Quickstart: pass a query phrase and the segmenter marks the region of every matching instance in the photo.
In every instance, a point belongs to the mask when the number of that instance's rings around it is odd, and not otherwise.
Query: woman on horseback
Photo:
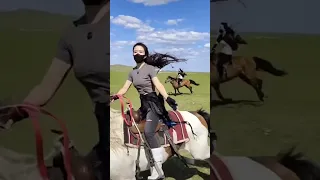
[[[219,31],[219,36],[218,36],[216,45],[214,45],[214,52],[217,45],[220,45],[218,46],[220,50],[218,53],[218,57],[217,68],[221,81],[223,78],[223,72],[224,70],[223,65],[226,63],[232,64],[232,58],[233,52],[237,50],[238,49],[238,45],[236,41],[235,40],[235,32],[226,24],[228,23],[221,23],[222,27]]]
[[[186,77],[186,75],[180,67],[179,70],[177,77],[178,82],[179,86],[182,81],[184,77],[185,75]]]
[[[157,54],[149,55],[148,49],[146,45],[142,43],[136,43],[133,47],[133,56],[136,63],[136,67],[129,73],[128,78],[123,87],[118,91],[117,95],[122,95],[126,93],[132,84],[133,84],[136,89],[140,95],[140,99],[141,103],[140,112],[141,119],[146,119],[146,122],[144,132],[147,141],[152,152],[153,157],[155,161],[156,166],[158,166],[161,172],[159,175],[155,167],[152,167],[151,172],[151,176],[148,177],[149,180],[161,179],[163,176],[162,164],[163,160],[164,148],[161,146],[156,137],[156,129],[159,121],[167,119],[167,112],[164,106],[164,100],[169,104],[172,109],[176,110],[177,104],[175,100],[169,97],[164,87],[157,77],[157,72],[162,68],[168,64],[174,62],[185,61],[174,57],[169,55],[156,53]],[[158,97],[155,91],[155,87],[159,92],[159,96]],[[116,94],[112,99],[117,99]]]

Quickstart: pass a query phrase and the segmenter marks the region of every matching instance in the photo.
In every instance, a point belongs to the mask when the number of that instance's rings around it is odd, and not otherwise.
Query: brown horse
[[[212,154],[211,158],[214,167],[212,173],[211,171],[211,176],[216,177],[213,179],[222,180],[245,179],[278,180],[316,180],[320,179],[320,168],[314,163],[310,161],[305,159],[303,153],[298,153],[294,154],[294,147],[288,151],[284,153],[279,153],[275,156],[263,156],[249,157],[221,156],[214,153]]]
[[[182,93],[179,90],[179,88],[183,87],[183,86],[189,89],[191,94],[193,93],[191,84],[198,86],[201,84],[199,84],[194,81],[190,79],[191,80],[186,79],[182,80],[183,81],[179,84],[177,79],[173,77],[169,76],[168,76],[165,82],[165,83],[170,82],[175,91],[175,94],[173,95],[176,95],[176,92],[177,90],[180,95]]]
[[[276,68],[268,61],[258,57],[252,57],[234,56],[232,59],[232,64],[225,65],[226,72],[223,78],[219,78],[218,72],[216,64],[218,58],[216,53],[211,53],[210,62],[211,62],[210,69],[211,87],[213,87],[219,99],[223,101],[229,101],[232,99],[225,99],[220,90],[220,84],[227,82],[237,77],[238,77],[243,81],[252,87],[256,92],[260,101],[264,101],[264,94],[262,91],[262,86],[263,82],[258,76],[257,71],[263,71],[279,77],[287,75],[287,72],[280,70]]]

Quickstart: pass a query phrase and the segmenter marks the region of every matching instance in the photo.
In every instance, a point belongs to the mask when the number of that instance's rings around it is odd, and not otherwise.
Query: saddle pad
[[[181,114],[177,111],[168,111],[170,119],[178,124],[174,126],[169,129],[169,135],[170,135],[172,139],[174,144],[177,144],[190,141],[189,140],[189,136],[186,128],[186,124],[181,122],[185,122]],[[141,142],[141,137],[137,134],[132,133],[126,124],[123,124],[124,135],[124,139],[125,145],[131,147],[135,148],[139,147],[139,143]],[[167,147],[170,146],[170,145],[164,133],[159,131],[158,133],[157,131],[156,137],[160,142],[160,143],[163,147]]]

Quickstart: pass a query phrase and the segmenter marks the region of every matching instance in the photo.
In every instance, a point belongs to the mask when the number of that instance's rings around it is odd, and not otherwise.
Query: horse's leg
[[[260,101],[264,101],[264,93],[262,91],[262,83],[263,81],[261,79],[257,78],[250,79],[244,75],[240,73],[239,78],[249,85],[254,88],[257,94]]]
[[[181,94],[182,94],[179,90],[179,88],[177,88],[178,93]]]
[[[219,99],[223,101],[232,101],[232,99],[230,98],[224,98],[224,97],[221,92],[220,89],[220,84],[219,83],[215,83],[212,85],[215,90],[216,93]]]
[[[190,86],[186,85],[184,86],[189,89],[190,93],[193,94],[192,87],[193,86],[188,85]]]
[[[177,94],[176,90],[177,92],[177,90],[178,89],[174,88],[175,91],[174,96],[178,95]]]

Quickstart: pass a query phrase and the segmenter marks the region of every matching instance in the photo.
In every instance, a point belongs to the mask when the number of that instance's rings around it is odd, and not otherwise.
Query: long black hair
[[[143,61],[146,63],[153,66],[157,67],[161,69],[167,65],[173,63],[181,62],[185,62],[188,60],[184,59],[181,59],[176,57],[172,55],[167,54],[157,53],[149,54],[149,52],[148,48],[144,43],[140,42],[137,42],[133,47],[133,51],[136,46],[141,46],[144,48],[145,52],[145,55],[148,57]]]

